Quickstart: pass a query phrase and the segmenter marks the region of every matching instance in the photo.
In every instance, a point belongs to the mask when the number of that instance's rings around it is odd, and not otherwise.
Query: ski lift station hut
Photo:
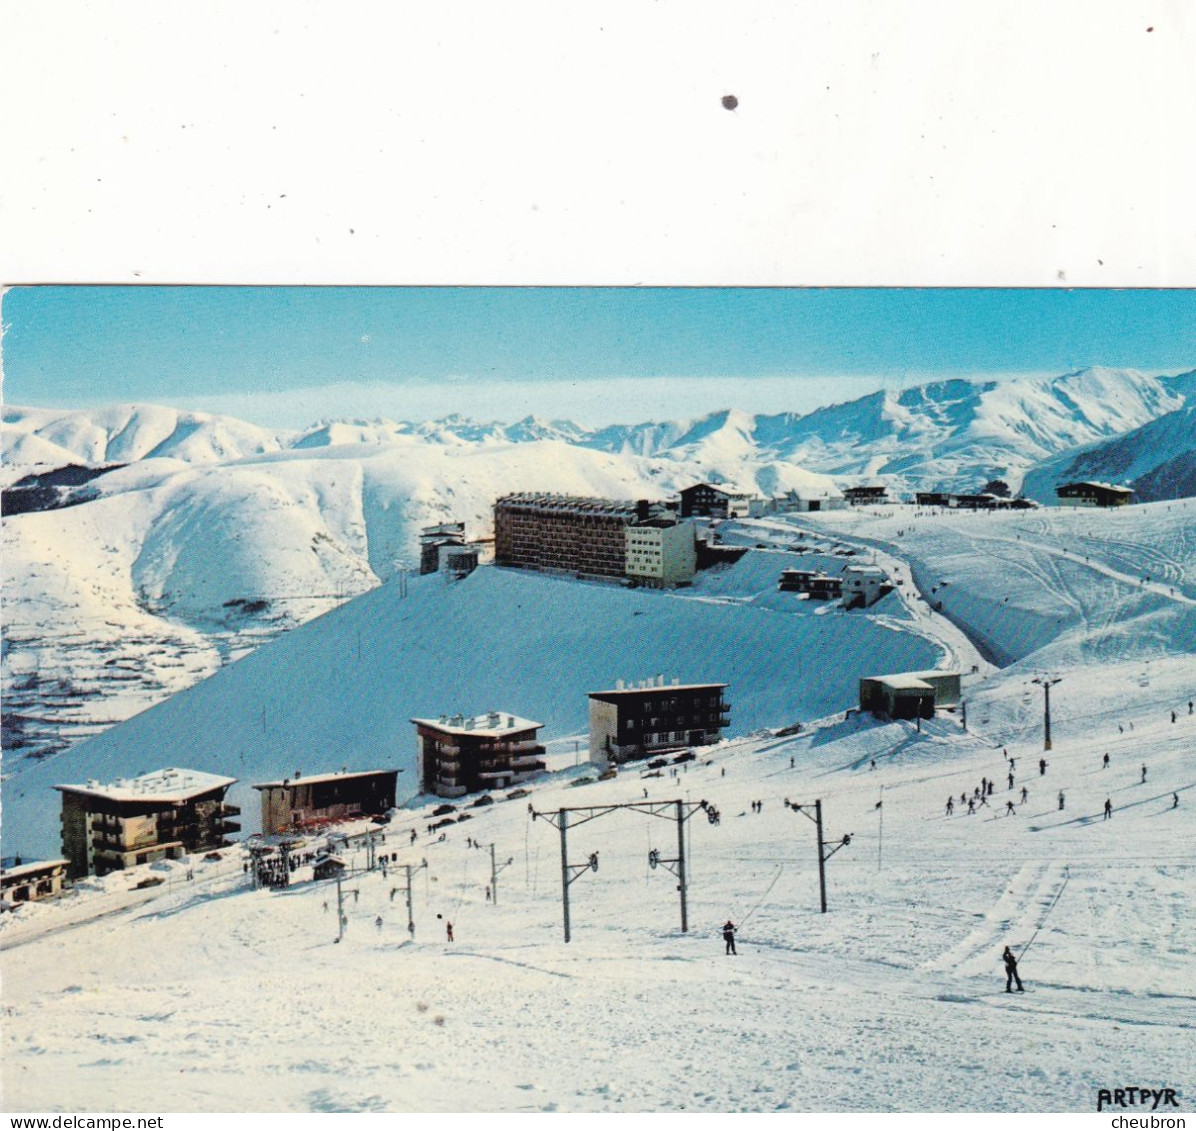
[[[859,691],[860,710],[891,719],[933,718],[936,708],[953,708],[959,704],[961,695],[961,674],[957,671],[921,671],[860,678]]]

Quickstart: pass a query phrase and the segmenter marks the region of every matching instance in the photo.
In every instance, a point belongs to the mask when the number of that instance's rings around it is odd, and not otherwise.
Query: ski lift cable
[[[739,926],[740,930],[746,922],[754,915],[773,888],[783,873],[785,864],[781,864],[778,869],[776,874],[751,910],[740,921]]]

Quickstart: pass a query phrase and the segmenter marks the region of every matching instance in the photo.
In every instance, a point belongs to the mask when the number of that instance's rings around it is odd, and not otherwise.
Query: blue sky
[[[68,408],[131,400],[228,413],[268,425],[293,428],[327,416],[428,418],[458,411],[482,419],[569,416],[589,425],[691,415],[726,406],[761,412],[802,411],[869,392],[938,378],[1063,372],[1089,365],[1127,367],[1162,374],[1196,367],[1196,291],[897,289],[289,288],[41,287],[12,289],[3,298],[5,403]]]

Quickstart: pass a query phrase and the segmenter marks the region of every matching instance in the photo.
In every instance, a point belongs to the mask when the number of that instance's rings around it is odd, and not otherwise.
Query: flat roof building
[[[4,861],[0,869],[0,901],[10,904],[34,901],[57,896],[61,892],[69,861],[63,857],[50,860],[25,862],[18,858]]]
[[[961,674],[956,671],[920,671],[860,678],[860,710],[895,719],[931,718],[937,708],[958,706],[961,694]]]
[[[538,733],[543,724],[507,713],[492,711],[476,716],[453,715],[434,718],[414,718],[410,721],[416,726],[422,791],[450,798],[484,790],[505,788],[524,781],[546,769],[544,746],[538,742]]]
[[[626,686],[620,680],[614,689],[589,693],[590,739],[590,759],[596,763],[624,762],[718,742],[723,727],[729,725],[730,706],[724,699],[725,683],[682,684],[678,680],[666,685],[661,675],[637,685]]]
[[[316,830],[326,825],[362,817],[380,815],[395,807],[398,769],[315,774],[308,777],[298,773],[292,778],[253,785],[261,794],[262,833],[272,835]]]
[[[498,565],[575,574],[584,578],[622,578],[630,576],[663,584],[676,584],[694,574],[683,544],[694,537],[691,523],[678,523],[672,511],[663,502],[619,500],[528,492],[503,496],[495,502],[495,560]],[[644,527],[660,532],[645,535],[643,550],[650,539],[660,555],[644,554],[629,562],[628,529]],[[661,580],[666,573],[672,580]]]
[[[100,875],[155,860],[223,847],[229,833],[240,830],[240,825],[229,818],[239,815],[240,809],[224,802],[226,791],[237,779],[193,770],[169,768],[104,785],[96,781],[53,787],[62,793],[62,841],[71,879],[93,874]]]

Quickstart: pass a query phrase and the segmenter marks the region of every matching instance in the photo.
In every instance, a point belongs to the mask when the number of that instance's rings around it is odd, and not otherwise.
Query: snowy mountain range
[[[1123,370],[1091,369],[1058,377],[981,382],[947,381],[867,397],[807,414],[755,415],[732,409],[689,420],[587,429],[568,421],[527,418],[514,424],[478,423],[456,415],[432,422],[324,421],[298,432],[274,431],[231,418],[151,406],[117,406],[68,412],[7,406],[3,418],[4,548],[6,563],[3,676],[5,750],[50,755],[182,689],[274,636],[373,588],[416,560],[419,527],[439,521],[464,521],[471,538],[489,534],[494,498],[511,490],[551,490],[573,494],[659,499],[703,479],[770,496],[791,489],[822,494],[865,478],[898,488],[975,489],[997,476],[1047,502],[1059,477],[1133,478],[1143,499],[1192,493],[1194,373],[1162,378]],[[8,510],[18,482],[59,483],[49,474],[70,464],[89,468],[81,485],[34,487],[52,498],[55,507],[17,515]]]

